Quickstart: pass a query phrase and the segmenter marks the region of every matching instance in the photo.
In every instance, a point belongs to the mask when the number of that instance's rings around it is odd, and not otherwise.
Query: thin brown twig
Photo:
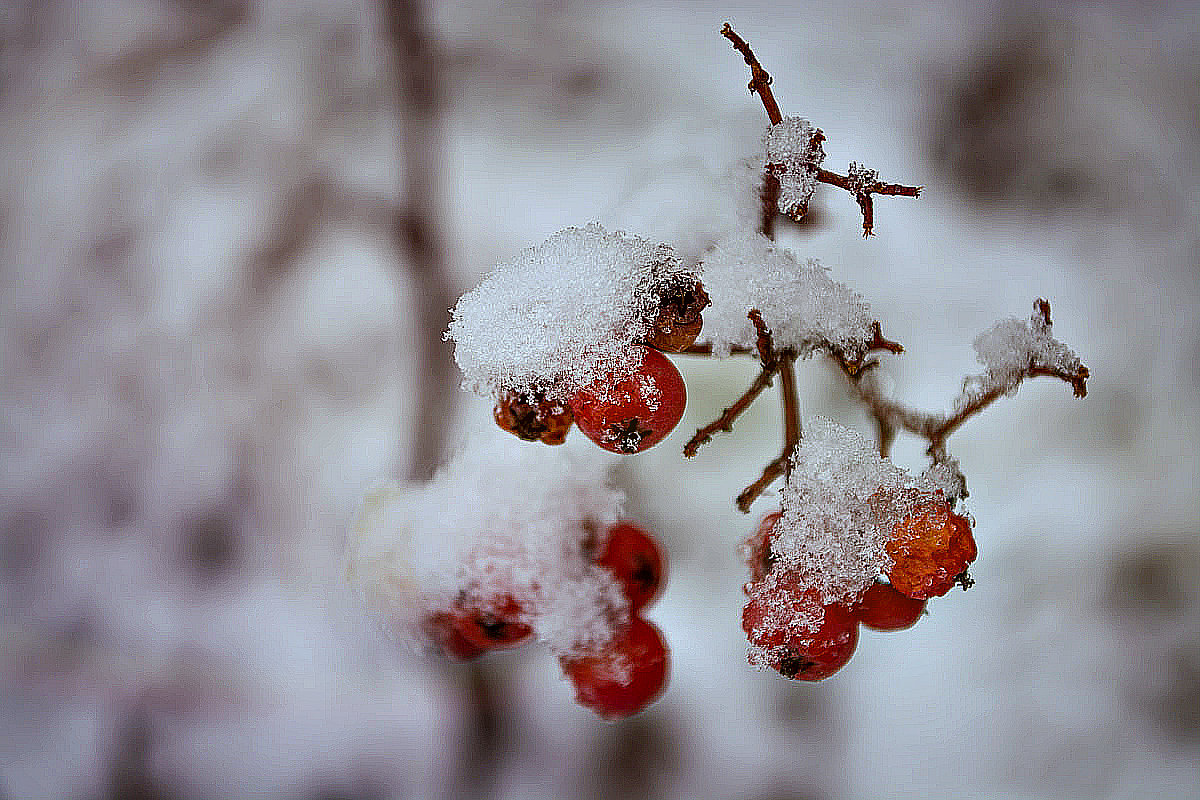
[[[785,468],[790,458],[790,453],[784,453],[768,464],[764,469],[760,478],[741,492],[736,499],[737,508],[744,513],[749,513],[752,504],[766,489],[774,480],[784,474]]]
[[[756,342],[756,346],[762,368],[759,374],[749,388],[713,422],[699,429],[696,433],[684,446],[683,453],[688,458],[694,457],[701,446],[709,442],[716,432],[732,432],[732,424],[772,382],[773,377],[780,368],[782,362],[775,353],[771,334],[758,310],[752,308],[748,315],[755,326],[758,336]]]
[[[732,424],[750,405],[765,388],[771,385],[776,369],[768,370],[764,369],[759,374],[749,388],[730,406],[724,409],[718,419],[699,429],[696,433],[684,446],[683,453],[688,458],[694,457],[701,446],[710,441],[716,432],[732,432]]]
[[[752,78],[748,85],[750,91],[759,95],[772,125],[777,124],[782,121],[782,115],[770,88],[773,79],[760,64],[748,44],[731,27],[727,21],[719,33],[728,39],[744,58],[745,62],[751,69]]]
[[[785,460],[785,475],[791,475],[791,456],[800,442],[802,435],[802,424],[798,393],[796,387],[793,365],[796,355],[789,353],[779,359],[779,369],[785,430],[785,443],[782,455]]]
[[[765,169],[761,193],[761,206],[759,232],[769,239],[774,240],[775,221],[778,213],[778,202],[781,189],[779,178],[769,169]]]
[[[847,175],[841,175],[818,167],[815,178],[820,182],[838,187],[852,194],[858,203],[863,217],[863,233],[864,237],[873,235],[873,203],[872,194],[894,196],[919,197],[923,187],[888,183],[880,181],[872,181],[864,184]]]
[[[995,386],[979,394],[969,396],[958,410],[950,414],[938,414],[919,411],[883,397],[876,386],[862,379],[879,364],[873,358],[853,371],[843,362],[842,367],[849,380],[875,420],[881,435],[881,454],[886,456],[888,447],[897,430],[902,429],[924,438],[929,442],[926,454],[936,458],[944,456],[946,439],[969,419],[1009,393],[1012,387],[1005,385]],[[1080,365],[1074,372],[1032,363],[1024,372],[1019,381],[1036,377],[1054,377],[1071,385],[1075,397],[1086,397],[1086,381],[1090,374],[1086,366]],[[1038,311],[1049,321],[1049,305],[1043,299],[1037,303]]]

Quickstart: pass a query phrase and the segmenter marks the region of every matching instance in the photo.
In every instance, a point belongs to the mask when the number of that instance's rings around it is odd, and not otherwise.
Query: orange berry
[[[892,538],[884,545],[894,564],[887,576],[893,588],[911,598],[920,599],[944,595],[955,583],[957,578],[977,556],[977,549],[967,519],[952,512],[948,503],[938,497],[921,503],[893,528]]]

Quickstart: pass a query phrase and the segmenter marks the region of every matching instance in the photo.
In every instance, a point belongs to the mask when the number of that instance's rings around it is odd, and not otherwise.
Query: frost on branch
[[[780,212],[795,219],[801,219],[807,212],[809,202],[818,182],[818,169],[825,156],[822,146],[824,134],[810,124],[808,120],[797,117],[787,117],[766,129],[763,138],[766,155],[766,169],[778,179],[780,188],[777,204]]]
[[[897,525],[921,503],[938,495],[943,482],[934,475],[915,477],[878,455],[877,447],[856,432],[819,417],[807,424],[804,438],[793,456],[793,469],[781,493],[782,518],[771,544],[777,570],[796,572],[804,585],[816,588],[823,603],[852,601],[893,565],[885,547]]]
[[[862,358],[874,339],[873,317],[867,303],[858,293],[830,278],[827,269],[813,259],[802,264],[788,251],[778,247],[763,235],[748,232],[733,235],[716,244],[702,264],[704,282],[714,304],[706,311],[701,340],[710,344],[714,355],[725,358],[735,348],[754,350],[759,335],[747,314],[752,309],[758,309],[770,330],[776,350],[790,350],[803,357],[823,347],[831,347],[850,358]]]
[[[1067,346],[1052,336],[1048,303],[1040,299],[1028,321],[1015,318],[1003,319],[975,338],[974,345],[978,359],[985,368],[985,373],[967,380],[967,394],[988,392],[997,389],[1006,394],[1014,393],[1023,379],[1033,374],[1045,374],[1060,377],[1072,383],[1078,396],[1087,373],[1077,355]]]
[[[598,545],[597,536],[616,522],[625,496],[607,484],[608,460],[591,447],[531,448],[493,428],[474,434],[461,451],[427,483],[391,485],[368,494],[349,540],[347,578],[359,586],[386,624],[413,642],[427,641],[422,625],[433,615],[463,606],[487,610],[514,598],[520,607],[520,621],[559,655],[594,648],[612,638],[614,626],[628,619],[628,605],[611,573],[591,563],[590,554]]]
[[[575,392],[610,374],[619,377],[633,371],[636,349],[630,345],[649,336],[663,294],[696,284],[696,272],[683,267],[670,247],[620,232],[608,232],[595,223],[582,228],[568,228],[495,268],[475,289],[460,298],[446,337],[456,343],[455,357],[465,376],[465,387],[484,396],[507,390],[522,392],[539,391],[551,399],[567,399]]]

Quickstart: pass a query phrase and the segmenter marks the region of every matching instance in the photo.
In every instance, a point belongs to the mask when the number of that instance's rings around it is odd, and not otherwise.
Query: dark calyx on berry
[[[570,402],[579,429],[603,449],[622,454],[634,454],[645,450],[667,436],[682,418],[686,402],[686,388],[680,373],[670,360],[657,350],[640,345],[634,345],[636,361],[631,371],[624,375],[608,373],[575,394]]]
[[[781,658],[778,665],[778,672],[784,677],[790,679],[800,679],[818,665],[816,662],[789,648],[788,654]]]
[[[532,633],[530,626],[521,621],[522,609],[511,597],[506,597],[492,607],[482,608],[463,608],[455,615],[456,629],[463,639],[475,646],[485,650],[511,646],[521,643],[530,637]]]
[[[660,302],[658,314],[652,324],[652,329],[646,341],[648,345],[667,352],[682,352],[694,343],[702,328],[702,310],[712,303],[701,282],[678,282],[667,287],[660,293]]]
[[[645,531],[630,523],[622,522],[610,528],[603,552],[596,560],[597,564],[611,571],[619,583],[632,611],[637,612],[656,598],[662,585],[664,570],[664,559],[656,541]]]
[[[615,450],[623,454],[636,454],[642,450],[642,441],[654,436],[654,430],[637,417],[635,416],[610,426],[605,437]]]
[[[494,419],[500,427],[527,441],[538,441],[552,445],[562,444],[573,422],[572,408],[564,401],[550,400],[539,392],[519,392],[506,390],[498,397],[494,411]]]

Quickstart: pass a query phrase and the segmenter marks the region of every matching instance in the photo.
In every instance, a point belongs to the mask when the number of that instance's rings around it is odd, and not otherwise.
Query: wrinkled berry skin
[[[682,377],[670,360],[652,348],[636,345],[639,360],[631,375],[618,379],[608,376],[576,394],[570,402],[579,429],[603,449],[622,454],[640,453],[665,438],[682,418],[686,402],[686,389]]]
[[[888,584],[877,582],[872,584],[852,607],[852,611],[861,624],[874,630],[883,631],[898,631],[910,628],[920,619],[924,612],[926,601],[907,596]]]
[[[892,536],[884,547],[894,563],[888,574],[889,581],[895,589],[909,597],[922,600],[946,594],[955,584],[957,578],[977,556],[977,548],[967,519],[952,512],[948,503],[939,497],[920,504],[893,528]]]
[[[655,599],[662,588],[665,565],[661,551],[654,539],[643,530],[627,522],[621,522],[609,530],[604,550],[596,561],[597,564],[611,571],[618,581],[629,604],[631,612],[639,611]]]
[[[702,310],[712,303],[701,283],[697,281],[693,284],[683,284],[671,287],[662,293],[658,315],[653,322],[651,332],[645,343],[661,351],[678,353],[687,350],[695,341],[702,329]]]
[[[838,603],[822,605],[818,592],[812,588],[805,588],[786,579],[761,583],[756,586],[743,610],[742,625],[751,644],[766,653],[766,664],[791,680],[818,681],[831,676],[849,661],[856,648],[858,640],[858,622],[848,607]],[[808,619],[821,620],[814,626],[801,624]]]
[[[563,444],[573,422],[573,414],[569,405],[563,401],[549,400],[539,393],[504,391],[497,398],[493,414],[498,426],[526,441],[538,441],[551,445]]]
[[[620,718],[639,712],[659,697],[666,688],[669,672],[669,657],[665,641],[656,626],[635,615],[624,629],[600,651],[572,659],[562,659],[561,664],[565,674],[576,689],[576,702],[607,718]]]

